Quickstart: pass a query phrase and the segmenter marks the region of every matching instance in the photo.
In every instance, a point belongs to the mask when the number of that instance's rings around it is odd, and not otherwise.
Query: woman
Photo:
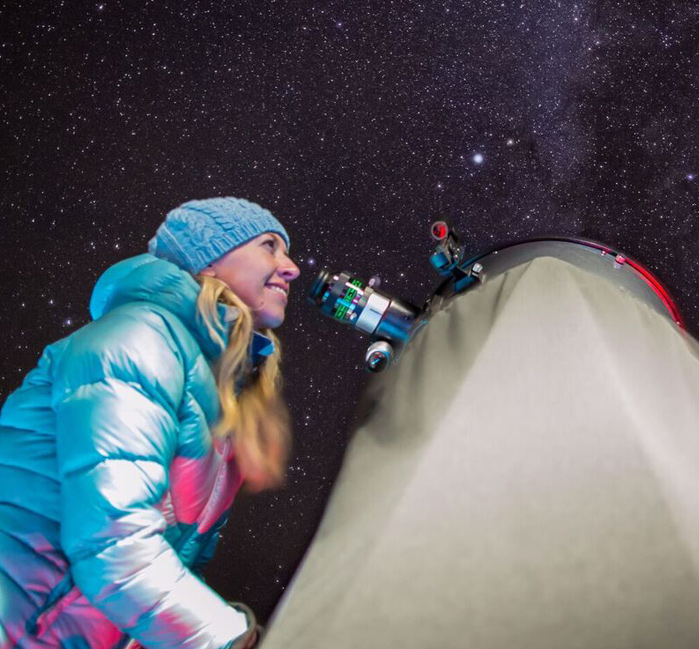
[[[125,260],[108,269],[96,283],[90,305],[93,322],[46,348],[38,364],[6,402],[0,414],[0,649],[68,647],[98,649],[122,648],[131,637],[149,649],[246,647],[255,641],[254,619],[245,607],[228,605],[196,575],[211,556],[234,495],[244,481],[255,491],[281,483],[288,446],[288,414],[279,396],[279,344],[271,331],[283,322],[290,283],[300,272],[288,255],[289,238],[283,226],[265,208],[238,198],[221,198],[188,202],[169,213],[149,245],[149,253]]]

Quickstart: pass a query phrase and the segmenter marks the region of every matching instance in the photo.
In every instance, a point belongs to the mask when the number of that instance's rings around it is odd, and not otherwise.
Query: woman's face
[[[277,233],[264,233],[226,254],[201,271],[201,274],[215,277],[226,283],[229,287],[252,311],[254,329],[275,328],[283,324],[288,298],[289,284],[300,275],[300,270],[293,261],[289,258],[284,240]]]

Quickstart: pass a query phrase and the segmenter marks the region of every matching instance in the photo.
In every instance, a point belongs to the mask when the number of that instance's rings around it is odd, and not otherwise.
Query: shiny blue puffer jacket
[[[223,352],[195,313],[199,286],[190,275],[170,263],[147,254],[122,261],[109,269],[97,282],[90,307],[94,321],[46,348],[36,368],[29,373],[21,387],[8,397],[0,414],[0,648],[46,648],[115,649],[130,636],[149,649],[219,649],[247,630],[246,616],[228,605],[196,575],[198,568],[212,555],[219,529],[242,481],[234,459],[225,460],[228,449],[215,448],[210,429],[219,416],[219,404],[211,365]],[[220,325],[225,338],[236,311],[219,305]],[[255,345],[261,356],[271,352],[270,340],[256,333]]]

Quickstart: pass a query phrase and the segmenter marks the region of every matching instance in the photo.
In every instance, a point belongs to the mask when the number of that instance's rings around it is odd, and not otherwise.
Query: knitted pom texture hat
[[[274,232],[281,236],[289,249],[290,243],[287,232],[278,220],[267,210],[256,204],[241,198],[226,197],[188,201],[168,213],[165,220],[159,227],[155,235],[148,243],[148,251],[157,257],[171,262],[194,275],[223,255],[265,232]]]

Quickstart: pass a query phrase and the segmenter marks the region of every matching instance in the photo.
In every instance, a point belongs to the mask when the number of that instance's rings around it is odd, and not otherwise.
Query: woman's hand
[[[261,638],[263,632],[263,628],[257,624],[254,612],[246,605],[239,602],[229,602],[229,605],[237,611],[245,614],[248,625],[248,630],[229,644],[223,649],[252,649],[257,645]]]

